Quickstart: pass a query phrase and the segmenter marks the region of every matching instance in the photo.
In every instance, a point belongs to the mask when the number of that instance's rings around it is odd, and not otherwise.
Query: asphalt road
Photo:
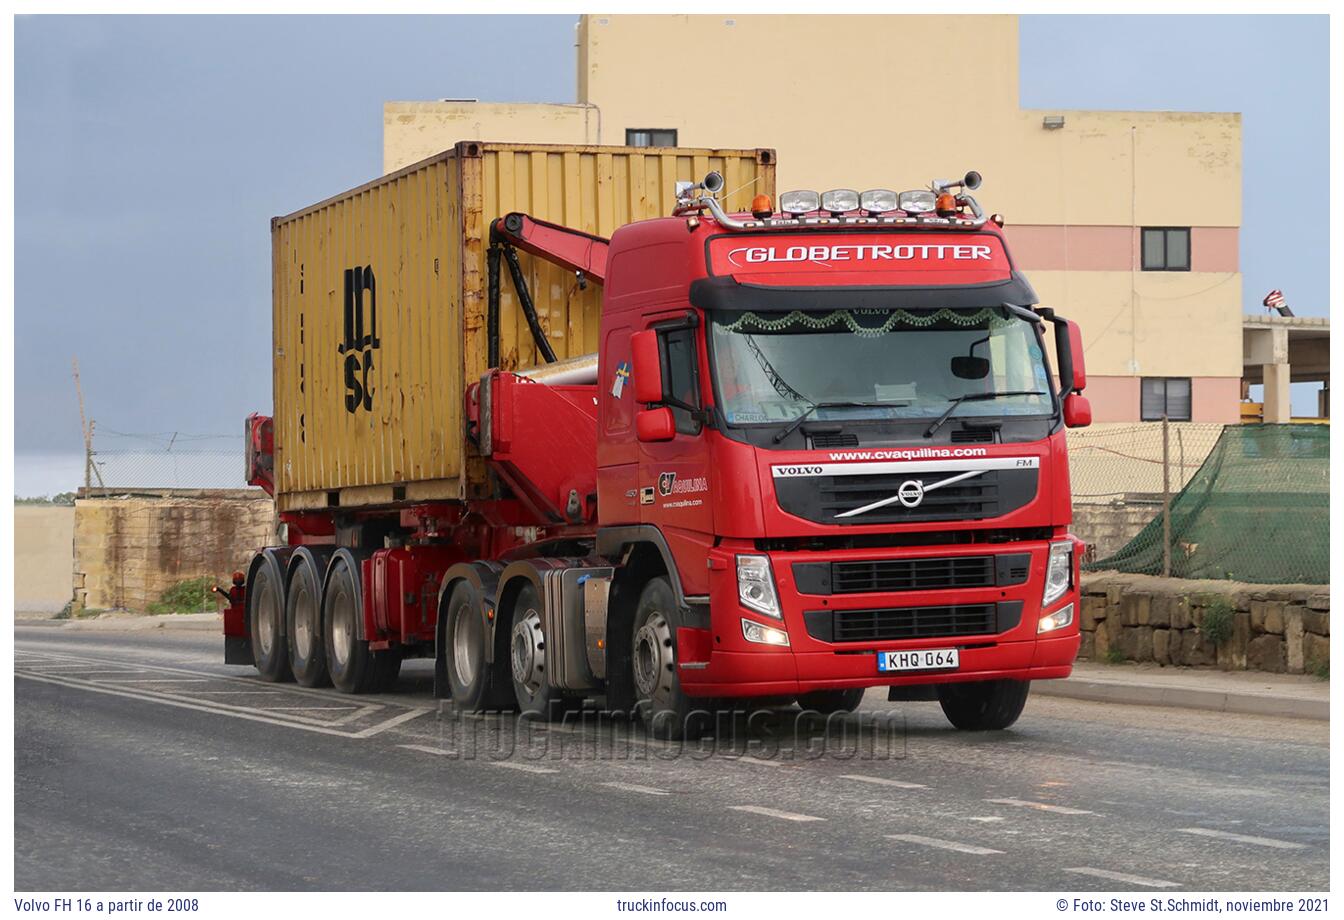
[[[432,700],[429,662],[409,662],[395,692],[368,698],[262,683],[252,670],[222,665],[222,639],[206,633],[79,631],[25,624],[15,630],[15,883],[17,890],[621,890],[645,895],[670,891],[920,889],[1087,891],[1322,890],[1328,888],[1328,728],[1327,723],[1035,698],[1012,731],[972,735],[951,730],[935,703],[888,703],[880,690],[865,701],[870,729],[860,742],[833,737],[823,752],[819,732],[794,733],[789,715],[777,711],[730,738],[691,747],[654,744],[624,725],[527,728],[513,719],[459,719]]]

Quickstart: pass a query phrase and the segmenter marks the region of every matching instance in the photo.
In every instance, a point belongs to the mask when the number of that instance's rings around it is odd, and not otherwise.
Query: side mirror
[[[636,402],[644,405],[661,402],[663,398],[663,378],[657,334],[654,330],[644,330],[631,335],[633,384]]]
[[[951,372],[960,379],[973,380],[984,379],[990,373],[990,361],[986,358],[974,356],[953,356],[950,361]]]
[[[1061,389],[1065,392],[1082,391],[1086,386],[1086,377],[1084,361],[1084,352],[1079,325],[1057,316],[1053,321],[1055,325],[1055,340]]]
[[[1063,400],[1063,414],[1066,427],[1071,428],[1081,428],[1089,426],[1092,421],[1092,412],[1089,399],[1078,393],[1071,393]]]
[[[659,442],[672,440],[676,433],[675,420],[671,409],[667,407],[640,410],[636,416],[636,432],[637,440],[641,442]]]

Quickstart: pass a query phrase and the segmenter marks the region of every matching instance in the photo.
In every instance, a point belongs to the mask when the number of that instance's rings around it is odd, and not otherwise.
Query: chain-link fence
[[[94,489],[120,491],[153,491],[195,489],[239,489],[248,487],[244,477],[243,441],[240,435],[193,435],[173,433],[132,435],[115,432],[99,432],[88,483]]]
[[[1256,583],[1328,584],[1329,427],[1321,425],[1158,426],[1070,433],[1070,459],[1074,482],[1075,528],[1085,540],[1090,527],[1097,537],[1084,567],[1188,578],[1228,579]]]

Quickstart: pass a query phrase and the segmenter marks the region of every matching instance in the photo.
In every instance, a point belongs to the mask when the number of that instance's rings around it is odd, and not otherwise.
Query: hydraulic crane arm
[[[524,214],[514,212],[496,220],[492,226],[492,241],[509,245],[552,262],[566,269],[582,273],[585,277],[599,284],[604,284],[609,239],[536,219]]]
[[[513,212],[492,222],[490,232],[490,244],[487,256],[488,289],[487,318],[488,359],[491,367],[499,367],[500,255],[506,258],[520,304],[539,352],[548,364],[557,360],[537,315],[516,252],[517,248],[576,273],[581,287],[590,279],[600,284],[604,282],[609,243],[608,239],[532,218],[524,214]]]

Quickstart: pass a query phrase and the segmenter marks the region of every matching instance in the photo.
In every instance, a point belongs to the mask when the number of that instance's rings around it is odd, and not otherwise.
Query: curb
[[[91,619],[60,621],[60,628],[78,631],[132,631],[155,630],[215,632],[222,636],[223,614],[211,613],[197,614],[136,615],[128,614],[95,617]]]
[[[1036,681],[1033,691],[1044,696],[1098,702],[1191,709],[1263,716],[1286,717],[1329,721],[1329,701],[1299,697],[1217,691],[1139,683],[1091,680],[1086,678],[1068,678],[1060,680]]]

